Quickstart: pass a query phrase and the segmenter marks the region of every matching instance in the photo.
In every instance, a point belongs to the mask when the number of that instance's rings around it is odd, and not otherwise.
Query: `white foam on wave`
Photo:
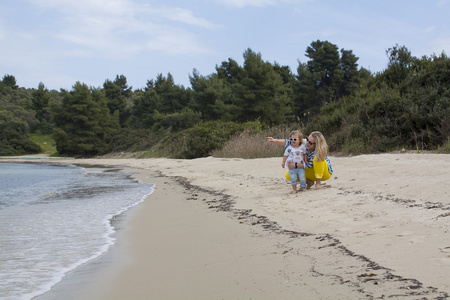
[[[48,249],[42,251],[55,251],[54,255],[66,256],[70,259],[57,262],[48,262],[48,253],[39,253],[40,241],[31,241],[28,248],[20,250],[24,253],[18,253],[17,264],[24,263],[23,270],[18,265],[17,273],[10,277],[6,276],[1,279],[3,287],[0,291],[0,298],[7,300],[11,299],[31,299],[47,292],[54,286],[63,279],[66,274],[106,253],[115,242],[114,234],[116,230],[111,223],[114,218],[140,203],[154,191],[154,186],[139,184],[138,188],[134,190],[125,186],[124,190],[105,197],[99,201],[83,201],[81,205],[93,206],[85,208],[95,215],[103,214],[109,207],[113,201],[115,206],[114,211],[99,218],[102,234],[100,234],[99,228],[93,229],[95,237],[87,238],[85,244],[91,244],[89,249],[77,249],[79,240],[73,241],[69,239],[69,249],[57,249],[50,245]],[[64,235],[72,235],[77,232],[77,228],[68,228],[66,233],[58,233],[51,229],[59,227],[56,220],[51,218],[52,212],[47,211],[42,217],[49,224],[43,224],[43,229],[48,228],[48,235],[54,235],[56,239],[60,239],[62,243],[66,242]],[[75,205],[68,205],[67,210],[62,210],[59,217],[63,220],[72,216],[76,210],[80,210],[79,204],[75,202],[67,202]],[[120,182],[125,182],[131,179],[120,176],[118,180],[113,173],[111,178]],[[74,262],[69,261],[81,252],[84,257],[78,257]],[[49,192],[44,198],[49,199],[54,192]],[[4,286],[11,287],[15,285],[14,289],[4,290]],[[80,215],[85,218],[79,222],[86,221],[89,215]],[[40,224],[36,224],[31,230],[39,229]],[[17,209],[34,209],[31,207],[18,207]],[[100,169],[96,169],[87,173],[97,173]],[[105,201],[111,197],[117,197],[112,201]],[[25,234],[27,229],[25,227],[23,240],[27,238]],[[82,231],[88,230],[79,224]],[[34,269],[29,269],[31,264]],[[30,264],[32,259],[36,260]]]

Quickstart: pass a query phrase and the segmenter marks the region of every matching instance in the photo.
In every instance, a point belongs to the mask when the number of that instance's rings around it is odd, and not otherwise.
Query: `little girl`
[[[306,147],[303,140],[303,135],[299,130],[293,131],[290,135],[290,139],[291,145],[286,148],[283,158],[282,164],[282,168],[286,168],[285,167],[286,162],[291,162],[295,163],[295,168],[289,170],[289,174],[293,191],[292,193],[297,193],[297,178],[300,182],[300,187],[303,192],[306,188],[306,182],[304,166],[304,162],[307,160],[306,155]]]

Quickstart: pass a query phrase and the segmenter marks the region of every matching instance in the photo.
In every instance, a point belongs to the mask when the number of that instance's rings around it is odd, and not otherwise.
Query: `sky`
[[[243,53],[248,49],[261,54],[264,61],[289,67],[295,75],[298,65],[309,61],[305,55],[307,47],[317,40],[330,42],[340,49],[351,50],[359,58],[358,64],[374,73],[382,71],[387,67],[388,60],[386,50],[396,45],[405,46],[416,57],[439,55],[443,52],[450,56],[450,0],[237,0],[17,0],[0,0],[0,78],[6,75],[13,75],[20,87],[37,88],[41,82],[50,90],[71,89],[77,81],[93,87],[102,87],[106,80],[114,80],[117,75],[124,75],[133,90],[144,88],[149,80],[155,80],[159,73],[166,77],[169,72],[173,77],[176,84],[190,87],[189,77],[195,68],[201,75],[206,76],[216,72],[216,66],[231,58],[243,66]]]

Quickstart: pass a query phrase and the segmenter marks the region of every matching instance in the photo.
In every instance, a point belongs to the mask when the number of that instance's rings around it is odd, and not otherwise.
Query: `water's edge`
[[[83,264],[68,272],[62,277],[60,281],[53,285],[50,289],[43,293],[32,298],[34,300],[49,300],[72,299],[80,299],[81,295],[88,290],[89,285],[101,274],[104,269],[113,264],[116,263],[115,258],[117,257],[114,252],[120,242],[117,238],[125,227],[126,222],[130,219],[136,210],[139,209],[140,202],[126,210],[116,215],[110,220],[111,225],[114,229],[114,233],[110,236],[114,239],[114,243],[110,245],[106,251],[97,257]]]
[[[123,229],[127,219],[131,217],[132,211],[149,196],[153,193],[156,185],[154,183],[150,192],[141,199],[132,205],[113,215],[108,216],[106,221],[108,222],[110,231],[109,235],[111,243],[109,243],[104,251],[98,255],[78,265],[64,274],[59,281],[54,284],[46,291],[32,297],[33,300],[57,300],[67,298],[67,293],[74,293],[82,291],[102,269],[106,267],[112,263],[114,247],[120,242],[116,238]],[[96,165],[82,164],[74,164],[75,166],[83,168],[96,168],[105,169],[105,172],[108,172],[119,169],[119,172],[124,172],[140,184],[144,184],[139,179],[134,178],[134,174],[124,170],[125,168],[121,166]],[[63,166],[67,166],[66,164],[52,163],[43,163],[37,162],[35,163]]]
[[[21,298],[28,299],[37,299],[41,300],[48,299],[62,299],[67,297],[59,291],[67,291],[65,287],[68,284],[65,282],[70,282],[70,290],[75,291],[80,289],[74,288],[74,284],[81,286],[87,285],[99,270],[110,263],[109,259],[116,243],[118,234],[123,228],[125,221],[129,216],[129,213],[149,196],[153,193],[156,185],[144,183],[134,177],[135,174],[129,171],[125,171],[123,166],[70,164],[35,161],[9,161],[0,159],[0,163],[26,164],[58,166],[60,167],[67,166],[74,166],[85,169],[94,168],[101,169],[105,172],[120,172],[130,179],[135,181],[136,183],[150,185],[150,191],[143,196],[132,203],[123,207],[116,212],[105,216],[102,221],[106,225],[105,242],[100,251],[89,257],[83,258],[56,274],[52,274],[53,280],[45,286],[42,286],[35,290],[21,296]]]

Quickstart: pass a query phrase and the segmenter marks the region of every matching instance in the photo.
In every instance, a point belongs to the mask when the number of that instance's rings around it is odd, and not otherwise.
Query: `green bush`
[[[184,108],[181,112],[177,112],[169,114],[163,114],[156,111],[153,115],[153,119],[154,123],[152,127],[153,131],[167,130],[170,132],[174,132],[193,127],[196,124],[200,121],[202,116],[201,112],[196,112],[189,108]]]
[[[337,103],[324,106],[320,115],[316,116],[305,128],[304,132],[310,132],[317,129],[322,132],[326,138],[331,151],[336,151],[353,154],[360,153],[373,153],[390,151],[394,149],[403,148],[426,150],[433,150],[440,146],[448,138],[450,131],[450,124],[448,116],[450,112],[450,97],[439,95],[430,89],[424,94],[425,88],[420,91],[401,95],[397,89],[387,89],[366,93],[365,98],[353,97],[344,98]]]
[[[46,134],[32,133],[34,134],[30,134],[30,140],[40,146],[43,153],[50,154],[54,154],[56,151],[56,147],[55,142],[51,134]]]
[[[9,129],[3,129],[0,133],[0,144],[2,145],[0,148],[0,155],[8,156],[15,155],[35,154],[41,152],[40,146],[30,140],[26,137],[14,130],[7,128]]]
[[[101,154],[113,152],[133,152],[146,151],[156,144],[159,139],[160,138],[149,129],[135,129],[124,128],[115,131],[108,136],[106,145],[104,150],[103,148]]]
[[[210,122],[200,123],[191,128],[184,131],[174,138],[174,145],[178,144],[180,146],[176,152],[174,153],[176,158],[184,158],[189,159],[208,156],[212,150],[216,149],[222,146],[232,135],[241,130],[241,125],[237,123],[233,122],[212,121]]]
[[[439,153],[443,153],[450,154],[450,137],[445,144],[441,146],[439,146],[437,150],[438,150]]]
[[[160,153],[163,149],[169,158],[170,157],[186,159],[190,159],[209,156],[213,150],[221,148],[233,135],[246,129],[247,130],[260,131],[263,125],[258,121],[241,124],[235,122],[213,121],[199,123],[188,129],[172,134],[164,139],[162,143],[152,150]]]

